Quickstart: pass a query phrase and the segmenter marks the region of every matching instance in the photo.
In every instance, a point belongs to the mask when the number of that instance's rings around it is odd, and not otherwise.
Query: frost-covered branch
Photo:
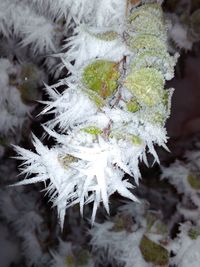
[[[105,208],[109,213],[109,197],[115,192],[134,201],[138,201],[130,190],[134,185],[123,177],[125,173],[134,177],[135,184],[139,183],[140,173],[138,165],[143,160],[148,165],[146,153],[151,153],[157,162],[160,162],[153,145],[158,145],[166,148],[167,136],[165,128],[165,122],[169,115],[172,90],[164,90],[165,80],[170,80],[173,76],[177,55],[171,57],[167,50],[167,31],[161,7],[159,3],[152,3],[141,5],[136,8],[130,5],[125,5],[125,1],[120,0],[117,4],[113,0],[103,1],[87,6],[87,1],[81,2],[79,15],[75,16],[73,10],[77,5],[73,4],[71,14],[76,24],[73,35],[66,40],[65,48],[67,52],[62,56],[63,62],[71,74],[54,86],[45,86],[51,100],[45,102],[44,114],[54,114],[54,119],[44,126],[45,131],[56,140],[56,145],[48,149],[34,136],[34,142],[36,153],[20,148],[16,148],[19,154],[19,159],[24,161],[22,167],[23,173],[31,176],[18,184],[25,184],[48,181],[46,189],[53,203],[57,208],[62,227],[64,221],[65,209],[72,205],[79,203],[82,214],[84,205],[93,202],[92,222],[94,220],[98,206],[102,201]],[[81,12],[88,8],[93,16],[87,16],[88,21],[80,17]],[[65,89],[63,93],[58,93],[59,85],[63,85]]]

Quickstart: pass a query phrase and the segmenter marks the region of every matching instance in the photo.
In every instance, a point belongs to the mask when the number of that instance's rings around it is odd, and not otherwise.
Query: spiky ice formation
[[[74,35],[68,39],[65,48],[69,49],[63,56],[63,62],[72,74],[52,87],[46,86],[50,99],[46,104],[43,114],[54,113],[56,117],[45,125],[45,131],[56,139],[56,145],[51,148],[47,148],[34,136],[35,153],[21,148],[17,148],[21,160],[25,161],[22,166],[23,173],[33,176],[18,183],[22,184],[50,181],[46,189],[49,193],[52,201],[57,208],[62,227],[63,225],[66,207],[79,203],[82,214],[84,205],[93,202],[92,222],[94,221],[98,205],[102,202],[109,213],[109,197],[115,192],[134,201],[138,199],[128,190],[134,187],[132,183],[124,179],[125,172],[134,177],[135,184],[139,183],[140,173],[138,165],[140,160],[144,160],[147,165],[146,153],[151,153],[157,162],[160,162],[153,145],[157,144],[166,148],[167,137],[164,124],[170,112],[171,91],[164,91],[165,80],[173,77],[173,70],[177,57],[171,57],[167,51],[167,34],[160,4],[151,4],[141,5],[126,15],[124,1],[120,0],[116,8],[112,0],[108,0],[104,5],[113,7],[108,9],[110,16],[104,16],[103,10],[93,10],[97,20],[93,19],[88,27],[80,24],[74,31]],[[61,94],[57,91],[61,84],[67,89]],[[101,0],[100,7],[106,1]],[[133,23],[137,20],[135,30]],[[119,11],[119,6],[124,12]],[[55,126],[59,133],[54,130]]]

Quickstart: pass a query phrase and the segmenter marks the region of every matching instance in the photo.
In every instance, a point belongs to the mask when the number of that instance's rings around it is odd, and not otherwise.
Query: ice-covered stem
[[[140,173],[138,165],[140,160],[144,160],[147,165],[146,152],[152,153],[156,162],[160,162],[154,148],[154,143],[166,148],[167,135],[164,125],[169,115],[172,90],[164,91],[165,80],[172,79],[177,56],[171,57],[167,51],[167,32],[161,6],[157,3],[150,3],[126,10],[125,1],[118,1],[118,5],[112,0],[106,1],[102,0],[91,10],[94,15],[89,22],[84,24],[82,20],[74,19],[78,24],[74,31],[74,35],[66,40],[67,53],[63,55],[63,62],[72,74],[52,87],[45,86],[51,100],[44,102],[46,106],[42,113],[55,113],[55,118],[47,123],[44,128],[47,133],[56,139],[56,145],[51,148],[47,148],[34,136],[35,153],[18,147],[19,159],[25,161],[22,166],[23,173],[33,175],[18,184],[23,184],[50,181],[46,189],[58,211],[59,218],[62,226],[64,221],[65,209],[70,206],[79,203],[82,214],[84,205],[93,202],[92,222],[94,221],[98,205],[102,202],[109,213],[109,196],[116,192],[134,201],[138,199],[128,190],[134,186],[123,177],[125,173],[134,177],[135,184],[139,183]],[[58,91],[59,85],[64,85],[66,89],[61,95]]]

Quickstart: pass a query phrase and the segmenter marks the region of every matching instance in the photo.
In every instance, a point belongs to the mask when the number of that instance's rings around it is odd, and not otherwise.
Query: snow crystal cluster
[[[162,219],[162,214],[158,211],[149,210],[148,201],[143,200],[138,204],[128,202],[124,205],[120,206],[118,213],[112,220],[99,224],[95,223],[94,227],[90,231],[91,237],[92,253],[96,256],[96,260],[100,265],[104,265],[109,262],[111,266],[138,267],[165,266],[169,266],[170,256],[170,250],[167,225],[166,226]]]
[[[95,3],[82,0],[78,13],[73,2],[71,13],[71,22],[75,27],[70,38],[67,38],[64,48],[68,51],[62,55],[63,62],[70,74],[53,86],[45,86],[50,100],[43,102],[46,106],[41,114],[54,114],[54,118],[44,125],[45,131],[56,140],[56,144],[52,147],[44,146],[40,140],[34,136],[33,141],[36,153],[17,147],[18,158],[24,161],[22,165],[22,172],[30,177],[18,183],[19,185],[40,182],[45,182],[50,199],[57,208],[61,226],[63,226],[66,208],[76,204],[80,204],[80,210],[83,215],[83,205],[93,202],[92,222],[94,222],[98,206],[102,202],[107,212],[109,213],[109,197],[115,192],[134,201],[138,200],[129,190],[139,183],[140,173],[138,165],[142,160],[148,165],[146,153],[152,154],[156,162],[160,162],[153,146],[157,144],[165,148],[167,139],[165,124],[170,112],[170,105],[173,89],[164,90],[165,81],[173,78],[177,55],[171,56],[167,50],[167,31],[160,3],[151,3],[143,4],[133,8],[121,0],[117,2],[111,0]],[[134,176],[133,183],[124,178],[125,173]],[[58,92],[61,86],[66,89],[62,93]]]

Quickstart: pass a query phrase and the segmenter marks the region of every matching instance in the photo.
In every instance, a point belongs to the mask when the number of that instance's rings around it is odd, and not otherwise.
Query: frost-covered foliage
[[[168,266],[169,262],[169,253],[170,249],[168,248],[169,242],[167,227],[163,222],[161,213],[149,210],[147,201],[143,201],[139,204],[128,203],[121,206],[118,215],[113,218],[112,221],[107,221],[101,224],[95,224],[91,231],[90,229],[92,250],[98,262],[104,266],[108,261],[112,266],[137,267],[164,266]]]
[[[185,156],[185,161],[181,161],[177,160],[167,168],[162,166],[162,178],[168,179],[168,180],[176,189],[178,193],[182,195],[182,200],[177,207],[177,211],[184,216],[184,218],[193,222],[200,227],[200,221],[199,223],[200,215],[200,199],[199,195],[200,189],[200,179],[199,175],[200,171],[200,154],[198,150],[193,150],[187,152]]]
[[[176,265],[174,266],[183,267],[192,266],[197,267],[199,266],[200,258],[200,253],[199,249],[200,243],[200,239],[199,234],[200,236],[200,228],[193,226],[191,223],[187,222],[185,223],[180,225],[179,230],[180,232],[177,237],[173,242],[171,246],[171,249],[175,255],[175,257],[171,259],[171,263]]]
[[[167,168],[162,166],[163,181],[156,180],[154,185],[154,177],[144,178],[138,190],[136,189],[141,177],[139,165],[142,161],[148,166],[149,157],[154,162],[159,163],[159,158],[154,147],[158,145],[167,149],[167,135],[165,123],[170,114],[171,97],[174,89],[165,90],[165,83],[174,77],[174,69],[178,56],[169,42],[169,38],[180,48],[191,49],[194,42],[199,41],[199,11],[193,8],[184,18],[184,11],[171,14],[163,14],[161,1],[145,0],[101,0],[97,1],[89,0],[1,0],[0,5],[0,89],[1,93],[0,102],[0,147],[5,147],[11,143],[16,144],[22,139],[22,131],[26,132],[23,145],[30,142],[26,129],[31,130],[32,124],[37,136],[39,131],[38,120],[48,120],[43,126],[45,134],[43,142],[33,134],[34,152],[17,146],[18,158],[23,161],[21,167],[22,173],[26,177],[18,185],[35,184],[31,186],[5,187],[0,189],[0,231],[5,228],[9,233],[10,248],[16,245],[21,252],[17,259],[10,259],[11,266],[38,267],[138,267],[169,266],[178,267],[199,266],[199,238],[200,234],[199,215],[200,210],[199,151],[192,151],[187,153],[184,161],[177,160]],[[5,160],[7,154],[3,153],[0,164],[0,184],[16,184],[16,167],[13,160]],[[46,200],[40,192],[43,188],[58,212],[59,226],[55,209],[50,209]],[[38,103],[36,111],[35,100],[41,100],[41,81],[45,82],[45,90],[41,103],[44,107],[42,112]],[[59,74],[62,68],[65,79],[56,81],[57,77],[49,74]],[[119,195],[115,194],[110,205],[110,196],[116,193],[129,199],[121,203]],[[32,118],[39,108],[41,114],[36,119]],[[90,225],[91,207],[93,227],[88,231]],[[66,210],[69,206],[67,217],[63,228]],[[169,182],[176,188],[176,192],[171,189]],[[62,64],[56,65],[60,56]],[[139,202],[136,195],[140,196]],[[44,145],[47,140],[48,146]]]
[[[95,223],[94,227],[90,230],[92,250],[95,259],[98,264],[103,266],[109,263],[111,266],[136,267],[170,266],[183,267],[190,266],[199,267],[200,254],[199,250],[200,234],[200,227],[188,221],[179,224],[178,231],[175,238],[172,238],[170,234],[170,221],[165,221],[161,211],[151,210],[148,205],[147,201],[141,201],[141,204],[134,204],[128,201],[125,205],[121,205],[116,216],[100,224]]]
[[[177,218],[181,215],[183,221],[185,222],[180,225],[179,230],[180,232],[176,238],[171,245],[171,249],[175,255],[171,262],[176,266],[185,267],[190,265],[193,266],[199,266],[200,255],[199,251],[200,233],[200,199],[199,195],[200,189],[200,160],[199,143],[196,144],[196,149],[187,152],[183,160],[177,160],[168,167],[162,167],[162,174],[161,178],[166,179],[175,187],[177,191],[180,195],[180,200],[176,208],[176,212],[173,217]]]
[[[57,251],[58,252],[53,252],[51,253],[53,258],[50,266],[53,267],[69,267],[73,266],[80,267],[95,267],[94,262],[91,255],[88,250],[82,248],[78,248],[75,250],[70,242],[64,242],[61,240],[59,240],[59,245]]]
[[[170,56],[167,50],[167,31],[160,3],[149,3],[135,7],[121,0],[117,4],[112,0],[106,1],[102,0],[92,5],[86,1],[82,1],[78,11],[72,9],[70,15],[73,19],[71,26],[76,24],[71,37],[67,38],[64,48],[68,51],[62,55],[63,62],[71,74],[53,86],[46,86],[46,90],[49,96],[49,101],[43,102],[46,106],[41,114],[54,114],[54,119],[47,122],[43,129],[56,140],[56,144],[49,148],[45,146],[34,135],[33,142],[37,153],[17,147],[18,158],[24,161],[22,165],[22,173],[32,177],[19,182],[19,185],[40,182],[45,182],[50,199],[57,208],[60,221],[62,228],[65,215],[65,209],[78,203],[82,214],[84,205],[93,202],[92,223],[98,207],[101,201],[109,214],[109,197],[115,192],[134,201],[138,200],[129,190],[139,183],[140,173],[138,165],[142,160],[147,164],[147,153],[152,154],[155,162],[160,162],[153,145],[158,145],[166,148],[167,136],[165,126],[165,122],[170,112],[172,89],[164,90],[165,80],[170,80],[174,75],[174,67],[178,55]],[[132,182],[124,178],[125,172],[133,177]],[[65,89],[62,94],[58,91],[60,86]]]

